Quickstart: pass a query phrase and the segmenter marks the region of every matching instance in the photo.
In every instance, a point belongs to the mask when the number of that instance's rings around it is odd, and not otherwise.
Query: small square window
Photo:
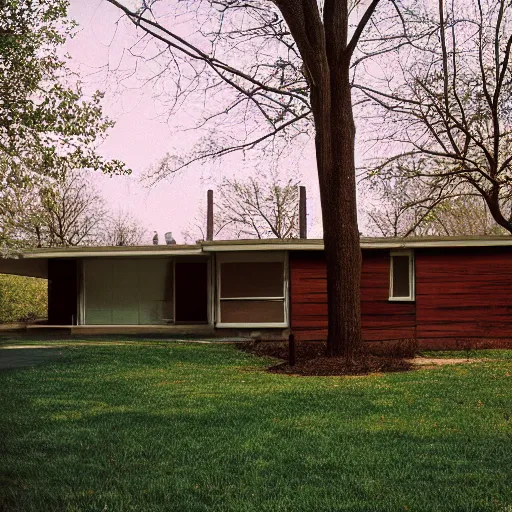
[[[414,266],[413,252],[409,251],[398,251],[396,252],[391,252],[390,259],[390,287],[389,300],[402,301],[415,301]]]

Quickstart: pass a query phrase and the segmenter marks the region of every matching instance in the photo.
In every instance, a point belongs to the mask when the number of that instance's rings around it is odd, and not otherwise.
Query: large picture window
[[[171,259],[157,258],[149,259],[127,258],[111,258],[103,259],[92,258],[83,260],[83,273],[84,325],[164,325],[173,322],[173,266]]]
[[[412,251],[392,251],[390,257],[390,277],[389,300],[400,301],[415,301],[415,289],[414,256]]]
[[[218,256],[217,267],[218,305],[217,326],[222,327],[283,327],[287,326],[286,303],[286,259],[283,253],[238,254],[223,254]]]

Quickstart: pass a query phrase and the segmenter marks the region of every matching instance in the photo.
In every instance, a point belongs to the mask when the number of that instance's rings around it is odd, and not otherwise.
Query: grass
[[[270,361],[237,351],[233,346],[168,343],[132,343],[124,345],[67,346],[60,361],[25,369],[0,372],[0,511],[115,511],[354,511],[512,511],[512,352],[486,351],[488,361],[405,373],[344,378],[334,377],[301,378],[265,373],[264,368]]]

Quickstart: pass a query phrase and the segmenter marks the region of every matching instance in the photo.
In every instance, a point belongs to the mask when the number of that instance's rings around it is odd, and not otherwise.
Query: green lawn
[[[269,362],[225,345],[134,342],[126,345],[80,346],[63,348],[63,359],[35,367],[0,372],[0,511],[11,511],[99,511],[245,511],[512,511],[512,352],[496,351],[476,354],[493,358],[485,362],[397,374],[342,378],[337,377],[307,378],[268,374],[263,370]]]

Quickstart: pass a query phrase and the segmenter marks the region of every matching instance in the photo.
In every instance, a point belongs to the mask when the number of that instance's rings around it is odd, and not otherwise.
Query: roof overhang
[[[323,240],[317,239],[309,240],[278,241],[272,240],[250,241],[221,241],[217,243],[213,242],[203,243],[202,248],[203,252],[229,252],[252,251],[282,251],[313,250],[324,250]]]
[[[0,258],[0,274],[10,274],[31,277],[44,278],[48,278],[48,264],[47,259],[40,259],[28,260],[24,258]]]
[[[360,244],[362,249],[370,250],[385,249],[451,248],[478,247],[501,247],[512,246],[512,236],[480,237],[469,237],[419,237],[397,238],[361,238]],[[296,240],[254,240],[232,241],[204,242],[201,249],[205,252],[216,252],[263,251],[323,251],[325,247],[322,239]]]
[[[83,258],[104,257],[161,257],[191,255],[202,255],[202,250],[200,245],[183,245],[181,246],[166,246],[100,247],[72,247],[34,250],[23,253],[22,258],[27,259]]]
[[[17,257],[7,258],[0,258],[0,273],[16,274],[37,277],[47,277],[48,261],[52,259],[142,257],[147,258],[162,257],[201,256],[206,257],[212,253],[234,252],[299,251],[324,251],[324,244],[322,239],[296,239],[284,240],[268,239],[266,240],[236,240],[203,242],[192,245],[152,246],[94,247],[73,247],[40,249],[27,251]],[[397,238],[361,238],[361,249],[366,250],[432,249],[439,248],[443,249],[499,247],[512,247],[512,236],[478,237],[469,237],[419,237]]]
[[[501,236],[497,237],[439,237],[395,238],[380,238],[370,239],[372,238],[361,239],[361,249],[394,249],[447,248],[445,249],[454,248],[501,247],[512,246],[512,236]]]

